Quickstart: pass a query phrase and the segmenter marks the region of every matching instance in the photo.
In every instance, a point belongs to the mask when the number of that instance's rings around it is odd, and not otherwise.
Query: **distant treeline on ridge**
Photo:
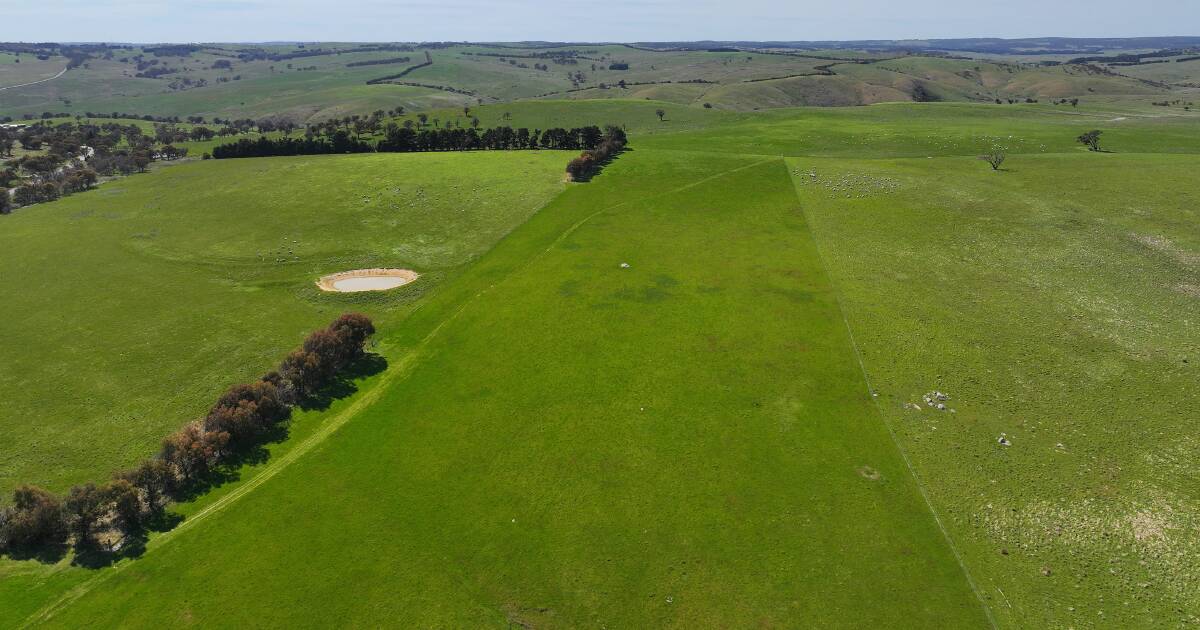
[[[211,152],[215,159],[281,156],[382,152],[405,152],[544,149],[557,150],[595,150],[605,138],[619,135],[623,146],[625,139],[624,131],[610,125],[605,131],[596,125],[569,129],[555,128],[544,130],[515,129],[505,126],[480,130],[472,128],[424,129],[420,130],[392,125],[388,127],[383,138],[372,144],[341,129],[328,135],[299,138],[269,138],[245,139],[215,147]]]

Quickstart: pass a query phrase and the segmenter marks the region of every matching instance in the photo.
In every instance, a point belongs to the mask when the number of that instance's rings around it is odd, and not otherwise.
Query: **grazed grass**
[[[403,325],[396,352],[435,320],[447,323],[420,348],[413,368],[318,449],[258,488],[254,495],[135,563],[55,616],[52,623],[71,625],[78,615],[137,624],[182,614],[202,623],[220,603],[224,622],[310,623],[501,626],[521,622],[567,627],[582,624],[735,625],[809,619],[816,624],[872,625],[895,619],[953,620],[952,625],[982,625],[983,612],[926,510],[867,396],[834,301],[781,161],[634,154],[612,164],[601,178],[558,199],[458,282]],[[225,553],[238,556],[243,589],[213,588],[229,566]],[[300,515],[324,534],[290,541],[291,523]],[[221,551],[195,563],[195,545]],[[183,610],[169,604],[186,591],[189,602]],[[867,597],[888,601],[883,607],[861,607]],[[873,480],[856,472],[866,464],[879,473]],[[179,578],[170,582],[151,577],[165,571]],[[319,506],[302,497],[328,497]]]
[[[1196,375],[1195,291],[1197,123],[1189,117],[1113,119],[1105,107],[901,105],[745,114],[685,108],[658,122],[655,102],[545,102],[475,107],[483,123],[533,127],[612,120],[634,130],[634,145],[591,184],[572,187],[478,260],[454,248],[432,248],[458,265],[437,287],[407,306],[367,303],[389,314],[380,348],[397,370],[362,383],[363,394],[296,420],[292,440],[273,446],[273,461],[179,511],[203,519],[150,543],[149,554],[114,571],[12,563],[0,585],[0,625],[17,624],[42,610],[53,626],[184,623],[460,626],[987,626],[979,598],[1001,627],[1165,626],[1193,622],[1199,605],[1192,585],[1197,560]],[[258,241],[241,239],[237,224],[205,225],[217,238],[189,248],[143,245],[158,263],[226,267]],[[903,449],[979,590],[978,599],[925,506],[888,431]],[[994,173],[974,155],[998,140],[1012,141],[1006,171]],[[1111,154],[1088,154],[1073,138],[1090,127],[1103,128]],[[249,209],[270,228],[284,197],[263,192]],[[435,256],[367,238],[354,260],[376,260],[380,250]],[[842,317],[852,330],[876,398],[869,397]],[[293,276],[268,266],[256,275],[284,287]],[[935,390],[950,394],[944,411],[929,407],[921,397]],[[442,191],[475,171],[447,166]],[[398,229],[372,213],[365,234]],[[264,174],[295,183],[297,173],[273,169]]]
[[[1200,455],[1192,435],[1198,399],[1195,361],[1200,345],[1193,316],[1197,298],[1175,290],[1197,272],[1188,261],[1200,249],[1194,200],[1200,192],[1187,175],[1200,163],[1195,156],[1024,156],[1011,172],[993,174],[984,165],[958,159],[865,162],[801,159],[792,162],[798,189],[864,350],[865,360],[889,420],[903,440],[997,615],[1008,625],[1158,627],[1193,622],[1200,603],[1192,586],[1200,551],[1200,494],[1186,463]],[[900,189],[870,196],[831,194],[808,185],[808,170],[894,178]],[[919,397],[935,387],[950,394],[953,413],[928,409]],[[1003,434],[1012,446],[997,443]]]
[[[227,385],[260,373],[279,360],[301,334],[340,310],[363,309],[387,324],[410,310],[418,297],[486,249],[561,189],[561,171],[566,155],[548,152],[462,155],[382,155],[198,162],[113,182],[91,192],[24,209],[3,219],[1,274],[11,283],[0,308],[0,339],[8,350],[0,358],[0,384],[7,400],[0,413],[0,432],[7,436],[0,457],[0,493],[7,495],[18,482],[38,483],[60,491],[73,483],[96,479],[151,454],[162,436],[200,411]],[[422,270],[423,280],[402,291],[371,296],[325,295],[312,284],[323,273],[380,265]],[[460,177],[463,168],[473,172],[469,181]]]

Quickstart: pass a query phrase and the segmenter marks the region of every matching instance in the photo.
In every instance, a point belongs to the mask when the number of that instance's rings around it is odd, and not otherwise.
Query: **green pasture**
[[[1009,627],[1171,627],[1189,624],[1200,606],[1193,569],[1200,560],[1200,485],[1193,466],[1200,444],[1193,436],[1200,393],[1195,356],[1200,355],[1200,332],[1196,325],[1200,240],[1199,186],[1187,175],[1200,165],[1200,155],[1120,154],[1014,156],[1008,169],[998,174],[967,158],[862,161],[797,158],[789,161],[800,198],[856,336],[882,412],[901,439],[996,616]],[[951,412],[929,409],[922,397],[933,389],[948,393]]]
[[[0,432],[7,436],[0,458],[0,488],[6,496],[17,483],[37,483],[60,491],[151,455],[160,437],[204,410],[224,387],[269,369],[309,331],[346,308],[362,308],[385,323],[412,308],[413,298],[441,282],[531,215],[560,188],[565,153],[533,152],[516,154],[318,156],[296,159],[196,162],[122,179],[54,203],[28,207],[4,218],[2,274],[9,281],[0,328],[5,347],[0,378],[7,402],[0,414]],[[425,274],[406,295],[368,298],[322,295],[313,284],[318,276],[340,270],[392,266],[411,268]],[[473,173],[469,181],[461,178],[462,168]]]
[[[537,128],[613,123],[628,127],[632,146],[588,184],[561,184],[565,152],[331,156],[190,162],[0,218],[4,277],[21,278],[0,324],[6,348],[0,386],[9,400],[2,432],[22,437],[0,453],[5,485],[34,480],[59,489],[147,455],[161,434],[200,409],[221,386],[263,371],[306,331],[351,307],[376,316],[385,370],[358,382],[355,394],[294,418],[290,436],[231,482],[175,510],[182,524],[150,538],[145,554],[98,570],[72,565],[72,558],[0,561],[0,626],[301,625],[456,627],[1178,627],[1200,616],[1194,568],[1200,560],[1200,482],[1195,473],[1200,249],[1197,211],[1200,119],[1118,96],[1071,105],[883,104],[854,108],[737,112],[642,100],[541,100],[428,110],[431,118]],[[311,280],[331,270],[383,265],[412,267],[427,275],[399,291],[355,298],[320,295]],[[1102,129],[1104,153],[1089,152],[1074,139],[1089,129]],[[999,173],[975,157],[994,145],[1009,155]],[[923,400],[935,390],[949,395],[940,411]]]
[[[782,160],[648,151],[624,155],[591,185],[573,187],[383,337],[390,371],[367,386],[371,404],[252,495],[159,544],[97,585],[84,581],[77,602],[47,615],[51,623],[178,623],[222,623],[459,625],[704,625],[789,624],[802,619],[818,625],[876,625],[899,619],[983,627],[985,613],[921,497],[867,390],[837,305]],[[232,592],[220,585],[230,578],[244,585]],[[194,563],[197,545],[211,552]]]

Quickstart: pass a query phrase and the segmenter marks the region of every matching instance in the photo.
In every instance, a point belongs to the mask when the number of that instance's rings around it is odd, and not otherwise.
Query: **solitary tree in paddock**
[[[980,156],[980,159],[988,162],[994,171],[999,171],[1006,159],[1006,155],[1002,147],[994,147],[987,153]]]
[[[1100,149],[1099,139],[1102,133],[1100,130],[1093,130],[1081,135],[1077,138],[1078,142],[1087,145],[1090,151],[1098,152]]]
[[[661,109],[657,109],[655,113],[660,120],[660,122],[664,120],[666,114],[665,110]]]

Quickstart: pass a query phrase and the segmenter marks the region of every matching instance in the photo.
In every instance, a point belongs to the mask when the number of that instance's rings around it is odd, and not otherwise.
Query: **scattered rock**
[[[1043,576],[1049,577],[1052,573],[1050,568],[1046,566],[1043,566],[1040,571]]]
[[[935,390],[924,395],[923,400],[928,407],[935,408],[942,411],[946,411],[947,407],[945,403],[950,397],[946,394],[940,391]]]

